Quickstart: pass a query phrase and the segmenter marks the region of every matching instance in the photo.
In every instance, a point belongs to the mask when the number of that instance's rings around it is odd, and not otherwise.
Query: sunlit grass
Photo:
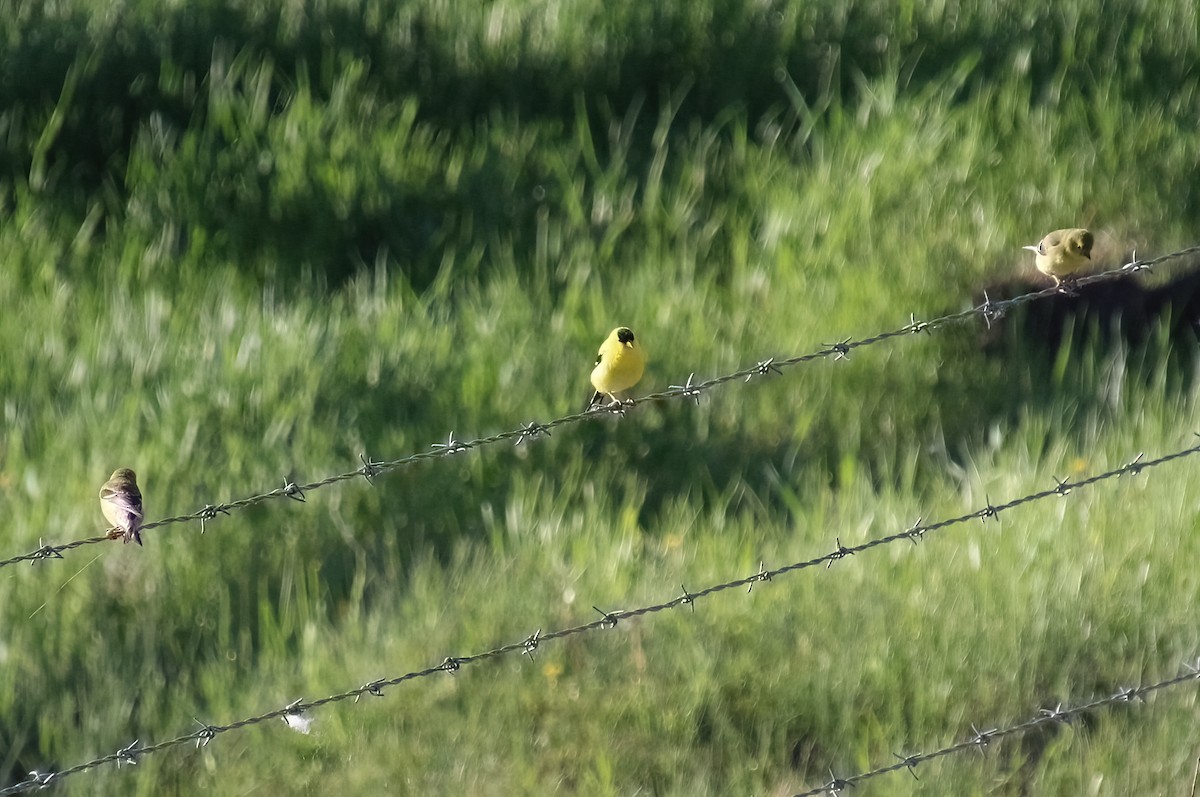
[[[1083,223],[1146,255],[1195,242],[1195,78],[1168,64],[1195,56],[1183,5],[1145,13],[1118,2],[1055,12],[963,8],[953,27],[924,6],[601,4],[557,6],[523,3],[369,4],[361,20],[337,2],[311,22],[296,5],[177,7],[156,32],[139,3],[127,8],[126,35],[81,57],[17,32],[107,30],[115,21],[81,4],[47,20],[12,2],[4,48],[23,57],[1,78],[6,159],[0,177],[0,499],[4,556],[100,532],[96,489],[117,465],[137,469],[152,519],[393,458],[580,410],[596,345],[616,323],[634,327],[651,360],[639,391],[654,391],[964,308],[983,283],[1030,270],[1021,247],[1052,227]],[[145,547],[90,545],[55,561],[0,570],[0,785],[117,750],[278,708],[599,617],[756,572],[952,516],[1190,444],[1198,420],[1188,343],[1159,334],[1138,348],[1081,339],[1052,352],[1014,323],[988,354],[978,326],[947,327],[706,393],[572,426],[520,447],[503,444],[215,518],[148,532]],[[1171,673],[1199,647],[1191,460],[942,531],[679,608],[418,682],[316,712],[309,736],[270,723],[65,781],[74,793],[250,792],[786,794],[970,736],[971,724],[995,726]],[[862,786],[867,794],[1181,791],[1198,748],[1182,690],[980,756],[961,756]],[[112,106],[136,82],[148,104],[119,138],[91,136],[91,108]],[[1096,15],[1125,19],[1139,43],[1114,43]],[[32,52],[48,58],[42,89],[27,84]],[[70,67],[89,90],[59,91]],[[250,33],[233,37],[220,10]]]

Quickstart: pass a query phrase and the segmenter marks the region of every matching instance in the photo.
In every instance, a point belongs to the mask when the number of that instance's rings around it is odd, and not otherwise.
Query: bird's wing
[[[143,516],[141,493],[135,488],[121,488],[115,489],[105,486],[101,491],[100,495],[101,499],[107,501],[140,518]]]

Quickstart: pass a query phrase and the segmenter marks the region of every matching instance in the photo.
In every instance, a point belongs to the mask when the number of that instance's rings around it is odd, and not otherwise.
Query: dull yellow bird
[[[588,403],[587,408],[591,409],[606,395],[615,404],[620,402],[615,395],[636,385],[643,375],[645,364],[644,351],[637,342],[633,332],[627,327],[618,327],[612,331],[600,347],[595,367],[591,374],[591,383],[596,391]]]
[[[1035,253],[1035,265],[1039,271],[1054,279],[1056,287],[1073,277],[1077,272],[1090,265],[1094,237],[1092,233],[1085,229],[1074,228],[1058,230],[1048,233],[1038,244],[1022,247]]]
[[[144,521],[144,514],[141,494],[136,482],[136,475],[132,469],[122,468],[116,470],[100,490],[101,509],[107,520],[116,527],[111,537],[116,538],[118,530],[126,543],[132,540],[142,545],[139,531]]]

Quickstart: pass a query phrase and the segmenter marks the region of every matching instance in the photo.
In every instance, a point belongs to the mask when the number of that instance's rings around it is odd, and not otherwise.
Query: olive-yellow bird
[[[1022,247],[1035,253],[1035,265],[1039,271],[1054,279],[1056,287],[1079,271],[1090,265],[1094,237],[1092,233],[1085,229],[1076,228],[1058,230],[1048,233],[1038,244]]]
[[[618,327],[612,331],[600,347],[595,367],[591,374],[591,383],[596,391],[588,403],[587,408],[591,409],[606,395],[615,403],[620,403],[615,394],[629,389],[636,385],[643,375],[645,364],[644,351],[636,340],[633,332],[627,327]]]
[[[139,531],[144,521],[144,514],[141,494],[136,482],[136,475],[132,469],[121,468],[116,470],[100,490],[101,509],[107,520],[120,531],[125,543],[133,540],[142,546],[142,541]]]

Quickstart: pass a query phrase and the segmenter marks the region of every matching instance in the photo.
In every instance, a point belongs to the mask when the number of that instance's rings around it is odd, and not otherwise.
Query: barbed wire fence
[[[374,680],[357,687],[313,701],[300,699],[279,708],[225,725],[212,725],[197,721],[198,729],[167,740],[142,746],[139,740],[109,754],[57,771],[31,771],[26,779],[0,790],[0,797],[59,784],[64,778],[109,764],[138,764],[139,758],[190,743],[204,747],[220,735],[275,719],[303,723],[303,715],[331,704],[360,700],[364,696],[384,697],[384,690],[409,681],[458,672],[469,665],[515,653],[532,657],[542,643],[615,627],[620,621],[646,616],[684,606],[693,609],[699,600],[746,586],[749,594],[755,585],[766,583],[783,575],[824,565],[827,569],[846,557],[903,541],[917,544],[930,534],[974,520],[997,520],[1002,512],[1054,497],[1066,498],[1081,489],[1127,475],[1137,475],[1200,453],[1200,443],[1148,460],[1140,452],[1125,465],[1074,481],[1056,481],[1055,486],[995,504],[990,501],[979,509],[929,524],[920,519],[904,530],[852,546],[844,546],[838,537],[836,549],[814,558],[767,570],[763,562],[755,573],[691,592],[681,585],[682,594],[667,601],[627,610],[606,611],[594,606],[600,618],[579,625],[545,633],[538,629],[524,639],[471,655],[445,657],[441,663],[393,677]],[[1078,715],[1122,702],[1127,703],[1150,693],[1200,678],[1200,670],[1192,667],[1182,674],[1158,683],[1118,690],[1116,694],[1071,708],[1060,707],[1022,723],[1002,729],[976,731],[971,739],[928,753],[900,757],[899,762],[845,778],[832,777],[826,784],[802,795],[834,794],[859,782],[902,769],[913,771],[918,764],[971,749],[981,749],[991,742],[1028,731],[1050,722],[1065,722]]]
[[[867,780],[902,770],[914,773],[919,764],[970,750],[984,751],[991,743],[1012,736],[1018,736],[1044,726],[1056,723],[1066,724],[1083,715],[1116,705],[1144,701],[1147,695],[1189,682],[1200,681],[1200,658],[1193,663],[1185,663],[1180,674],[1153,683],[1131,687],[1122,687],[1110,695],[1071,707],[1060,704],[1052,708],[1039,709],[1036,715],[1025,721],[1005,727],[980,730],[973,725],[971,736],[958,742],[930,752],[906,755],[894,753],[895,762],[843,778],[832,775],[824,785],[796,794],[791,797],[818,797],[822,795],[836,795]]]
[[[283,498],[304,502],[308,493],[334,484],[359,478],[372,482],[375,477],[422,461],[445,457],[511,440],[518,445],[541,436],[548,436],[553,429],[578,423],[597,415],[612,414],[623,416],[626,410],[645,403],[676,399],[689,399],[697,401],[705,391],[732,382],[748,382],[755,378],[781,373],[785,368],[824,359],[846,359],[852,351],[894,339],[934,331],[975,318],[982,318],[989,326],[1013,308],[1035,301],[1069,293],[1075,289],[1149,270],[1160,264],[1200,253],[1200,244],[1152,258],[1132,261],[1117,268],[1078,278],[1061,287],[1053,287],[994,302],[986,294],[983,304],[923,322],[910,314],[910,322],[904,326],[860,339],[847,338],[809,353],[785,358],[767,358],[738,371],[696,382],[694,372],[680,385],[672,385],[667,390],[628,399],[618,404],[604,405],[544,422],[529,422],[518,428],[471,440],[458,440],[451,431],[445,441],[432,444],[430,449],[393,460],[375,461],[365,454],[360,455],[362,467],[303,484],[286,479],[282,487],[226,503],[208,504],[196,512],[168,517],[140,526],[142,532],[180,523],[200,522],[202,531],[209,520],[271,500]],[[84,546],[112,541],[117,538],[111,531],[103,535],[76,540],[62,544],[42,543],[35,550],[0,560],[0,567],[27,561],[33,563],[50,559],[63,559],[62,553]]]

